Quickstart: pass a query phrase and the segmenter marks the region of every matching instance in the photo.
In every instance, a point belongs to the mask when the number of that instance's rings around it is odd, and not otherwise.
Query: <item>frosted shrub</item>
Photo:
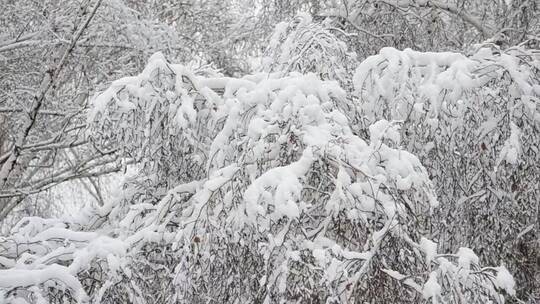
[[[367,58],[357,69],[354,79],[357,100],[355,113],[350,116],[360,132],[374,122],[383,119],[400,121],[402,126],[400,133],[404,147],[419,157],[429,173],[441,205],[436,214],[434,231],[438,231],[437,239],[445,251],[464,246],[475,247],[483,261],[494,263],[506,260],[516,272],[525,296],[538,289],[538,254],[538,206],[540,170],[540,154],[538,150],[540,143],[540,65],[538,51],[515,47],[502,52],[496,49],[479,48],[470,56],[454,53],[424,53],[407,50],[384,49],[377,55]]]
[[[0,239],[0,298],[3,302],[158,303],[273,303],[298,302],[328,303],[400,301],[443,303],[457,301],[473,303],[504,302],[503,292],[514,294],[514,280],[504,266],[482,268],[476,255],[469,248],[461,248],[454,254],[440,253],[437,244],[431,241],[432,216],[439,206],[428,173],[415,155],[401,149],[400,122],[380,120],[369,126],[369,141],[354,134],[348,118],[341,109],[354,103],[336,82],[320,80],[316,75],[264,73],[237,78],[221,77],[214,73],[201,73],[181,65],[169,64],[160,53],[153,55],[146,68],[140,75],[119,80],[95,99],[89,116],[90,136],[98,149],[117,149],[125,162],[136,162],[137,174],[128,176],[117,198],[100,207],[89,207],[71,219],[24,218],[13,230],[10,237]]]

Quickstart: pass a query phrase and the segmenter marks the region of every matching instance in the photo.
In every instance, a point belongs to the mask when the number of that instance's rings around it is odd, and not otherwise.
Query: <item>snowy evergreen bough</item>
[[[417,157],[402,148],[401,121],[374,119],[367,127],[369,137],[361,138],[344,109],[360,107],[358,102],[335,81],[321,80],[316,74],[282,73],[263,73],[237,78],[222,77],[216,72],[169,63],[157,52],[139,76],[120,79],[95,98],[88,119],[90,126],[88,135],[98,150],[118,149],[126,168],[131,162],[135,173],[128,175],[116,198],[101,206],[86,207],[77,217],[58,219],[25,218],[13,229],[11,236],[0,239],[0,298],[2,303],[300,303],[395,302],[402,301],[438,303],[501,303],[516,293],[513,278],[504,266],[482,267],[477,256],[470,248],[462,247],[452,253],[441,252],[433,239],[434,215],[440,206],[427,172]]]

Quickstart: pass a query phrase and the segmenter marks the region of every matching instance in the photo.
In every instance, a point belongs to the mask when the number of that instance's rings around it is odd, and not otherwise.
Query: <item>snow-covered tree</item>
[[[204,302],[233,303],[382,303],[493,303],[535,301],[538,295],[539,172],[540,66],[535,34],[538,24],[535,1],[405,0],[327,1],[301,0],[257,3],[242,13],[241,1],[154,1],[93,1],[84,3],[47,1],[44,18],[24,25],[14,14],[1,22],[10,34],[0,37],[0,53],[8,64],[0,68],[7,81],[0,82],[2,109],[0,136],[0,220],[25,198],[27,211],[42,213],[44,205],[35,205],[36,194],[67,180],[83,180],[98,203],[84,206],[77,215],[54,218],[29,216],[10,226],[10,232],[0,238],[0,303],[195,303]],[[119,170],[125,179],[112,197],[102,196],[95,176]],[[24,5],[33,16],[43,14],[34,2],[21,1],[20,7],[10,2],[7,9],[16,12]],[[28,104],[16,104],[29,91],[19,85],[24,79],[38,89]],[[41,50],[49,72],[33,73],[32,64]],[[293,21],[279,23],[267,45],[263,38],[276,20],[298,14]],[[255,71],[244,76],[250,56],[260,59]],[[110,81],[134,73],[155,50],[141,74]],[[18,62],[26,74],[13,73]],[[166,58],[188,62],[172,65]],[[430,52],[456,48],[462,52]],[[46,42],[43,49],[31,48],[41,42]]]
[[[5,301],[92,302],[96,303],[131,302],[300,302],[328,303],[399,300],[404,298],[437,303],[464,301],[472,303],[504,302],[503,291],[513,296],[515,290],[513,278],[504,266],[482,267],[473,251],[464,247],[451,254],[442,253],[430,239],[434,213],[440,207],[427,172],[416,156],[400,148],[399,121],[378,120],[369,126],[369,138],[358,137],[342,108],[355,102],[335,81],[320,80],[315,74],[262,73],[238,78],[223,77],[214,72],[168,63],[160,53],[153,55],[141,75],[118,80],[95,99],[88,120],[90,124],[89,136],[99,149],[117,148],[123,160],[136,162],[137,173],[127,179],[116,198],[102,206],[88,207],[77,217],[54,220],[24,218],[0,244],[0,290]]]

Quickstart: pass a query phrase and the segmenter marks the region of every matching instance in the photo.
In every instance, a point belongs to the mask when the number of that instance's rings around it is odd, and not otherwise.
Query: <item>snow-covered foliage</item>
[[[139,76],[119,79],[95,99],[88,117],[90,137],[99,151],[118,147],[123,160],[137,162],[138,173],[127,177],[116,198],[99,207],[86,207],[78,216],[68,219],[25,218],[13,229],[11,235],[0,239],[0,300],[7,303],[64,303],[68,302],[95,303],[196,303],[207,302],[230,303],[299,303],[394,302],[406,298],[416,302],[447,303],[503,303],[505,293],[514,295],[514,279],[505,267],[481,267],[477,255],[466,246],[448,255],[434,241],[433,216],[440,207],[426,169],[416,156],[401,148],[404,139],[400,132],[401,121],[374,119],[367,125],[368,137],[359,137],[347,109],[369,109],[371,98],[380,99],[374,92],[356,101],[334,81],[321,80],[316,74],[282,73],[263,73],[237,78],[222,77],[216,73],[168,63],[158,52]],[[367,78],[363,76],[376,66],[372,58],[360,65],[355,80],[360,91]],[[431,61],[435,54],[416,54],[419,60]],[[437,111],[447,110],[442,104]]]
[[[401,135],[403,147],[418,156],[426,168],[434,184],[441,207],[437,213],[439,242],[446,251],[462,246],[473,246],[478,249],[482,260],[496,262],[507,260],[520,279],[532,290],[539,287],[535,281],[539,243],[537,234],[531,229],[538,221],[538,206],[540,171],[540,73],[539,51],[515,47],[502,52],[496,49],[479,48],[470,56],[454,53],[424,53],[407,50],[384,49],[377,55],[368,58],[358,67],[354,81],[357,99],[356,108],[350,116],[360,132],[371,124],[382,119],[401,121]]]

